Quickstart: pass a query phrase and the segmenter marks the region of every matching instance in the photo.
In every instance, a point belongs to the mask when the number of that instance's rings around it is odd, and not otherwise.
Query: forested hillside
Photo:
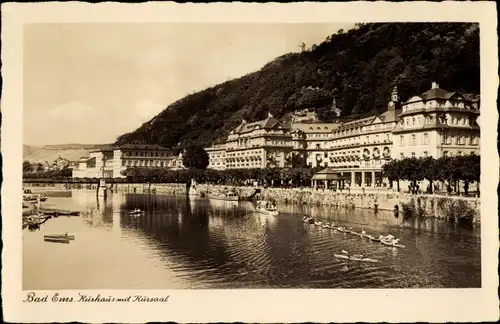
[[[346,32],[342,30],[335,32],[321,43],[299,53],[286,54],[272,61],[258,71],[187,96],[169,106],[157,116],[134,131],[120,136],[116,144],[135,142],[158,144],[173,148],[181,148],[191,143],[207,146],[226,137],[229,131],[240,123],[243,118],[249,121],[265,118],[268,111],[280,119],[294,111],[307,108],[316,112],[320,119],[328,122],[337,117],[332,107],[334,97],[336,106],[341,110],[341,116],[366,115],[384,111],[392,88],[397,85],[402,99],[429,89],[432,81],[438,82],[443,89],[479,93],[480,77],[479,38],[479,25],[467,23],[416,23],[412,24],[392,23],[357,24],[355,28]]]

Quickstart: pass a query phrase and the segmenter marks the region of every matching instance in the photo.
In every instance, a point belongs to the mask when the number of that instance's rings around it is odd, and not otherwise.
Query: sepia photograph
[[[417,21],[341,20],[329,22],[217,22],[35,21],[22,25],[19,108],[22,155],[22,184],[18,210],[7,217],[22,219],[11,231],[20,231],[19,273],[24,304],[52,298],[41,291],[53,291],[74,303],[144,302],[167,303],[176,293],[153,297],[137,293],[121,299],[110,294],[89,294],[82,291],[142,290],[155,291],[263,290],[332,289],[332,293],[361,290],[480,289],[485,286],[484,219],[495,216],[484,212],[485,194],[496,196],[496,188],[484,186],[485,159],[490,159],[498,183],[498,152],[491,160],[484,147],[485,137],[497,130],[485,131],[485,124],[495,109],[484,98],[484,74],[493,73],[482,67],[483,25],[478,21]]]

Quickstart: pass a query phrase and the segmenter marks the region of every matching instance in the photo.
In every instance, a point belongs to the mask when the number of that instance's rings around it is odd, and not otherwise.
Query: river
[[[481,286],[480,228],[468,228],[430,218],[410,218],[396,217],[390,212],[376,212],[369,210],[346,210],[341,208],[279,205],[280,214],[276,217],[257,214],[253,203],[141,194],[110,194],[107,199],[97,198],[94,191],[73,190],[60,194],[49,193],[50,197],[43,205],[52,208],[82,210],[82,215],[78,217],[63,216],[49,220],[36,231],[23,230],[23,289],[158,289],[221,288],[461,288]],[[399,238],[406,248],[389,247],[349,234],[335,233],[331,230],[302,223],[302,216],[306,214],[318,219],[331,221],[376,235],[390,233]],[[69,244],[43,242],[43,235],[68,232],[77,238]],[[344,250],[381,261],[377,263],[364,263],[334,258]],[[137,207],[147,212],[137,218],[128,213]]]

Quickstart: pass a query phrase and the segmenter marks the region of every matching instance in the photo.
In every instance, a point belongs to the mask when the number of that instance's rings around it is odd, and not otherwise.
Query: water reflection
[[[191,288],[219,288],[320,287],[364,288],[391,287],[468,287],[480,285],[480,240],[479,229],[465,229],[456,225],[427,218],[395,218],[391,212],[374,212],[367,210],[348,210],[323,206],[278,206],[281,213],[277,217],[256,213],[253,203],[153,195],[113,193],[104,199],[86,191],[75,191],[70,199],[74,205],[86,207],[84,215],[76,220],[79,231],[91,234],[101,229],[108,229],[118,241],[103,235],[101,241],[88,244],[81,257],[91,260],[96,250],[110,254],[97,265],[90,261],[87,267],[99,267],[104,269],[95,275],[110,280],[109,287],[136,287],[170,288],[178,285]],[[358,230],[362,228],[373,234],[390,233],[401,238],[407,249],[398,250],[348,234],[338,233],[311,225],[302,224],[301,216],[306,214],[323,220],[334,221]],[[362,254],[382,261],[376,264],[353,263],[335,259],[334,254],[343,250]],[[114,259],[121,259],[129,267],[117,269],[113,264]],[[128,213],[136,207],[147,212],[139,217]],[[77,288],[96,288],[92,286],[80,286],[77,278],[69,286]],[[29,250],[33,242],[26,236],[24,248]],[[42,244],[43,253],[52,253],[50,245]]]

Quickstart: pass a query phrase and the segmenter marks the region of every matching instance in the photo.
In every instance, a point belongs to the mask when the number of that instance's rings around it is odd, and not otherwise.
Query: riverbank
[[[290,204],[325,205],[335,207],[370,209],[392,211],[396,210],[401,214],[409,216],[430,217],[457,221],[462,220],[473,223],[480,223],[480,199],[473,197],[432,195],[426,194],[416,195],[394,192],[390,190],[363,190],[348,192],[342,192],[320,189],[300,188],[257,188],[261,191],[258,195],[261,199],[270,200],[283,204]],[[224,186],[201,185],[197,185],[197,192],[206,194],[215,191],[223,190]],[[252,187],[233,187],[240,197],[247,197],[252,195],[256,189]]]
[[[365,190],[346,192],[341,192],[321,189],[301,188],[270,188],[241,186],[237,187],[201,184],[194,186],[199,196],[208,196],[212,193],[223,191],[228,188],[233,188],[238,196],[245,198],[255,198],[270,200],[283,204],[292,204],[323,205],[348,208],[357,208],[392,211],[396,210],[401,214],[410,216],[427,217],[457,221],[463,220],[472,223],[480,223],[480,198],[471,197],[431,195],[426,194],[416,195],[394,192],[390,190]],[[116,184],[107,184],[107,188],[114,192],[137,193],[153,193],[171,195],[186,195],[188,187],[184,184],[158,183],[144,184],[134,184],[118,183]],[[25,183],[24,186],[41,190],[97,189],[97,184],[51,184],[47,186],[36,184]]]

